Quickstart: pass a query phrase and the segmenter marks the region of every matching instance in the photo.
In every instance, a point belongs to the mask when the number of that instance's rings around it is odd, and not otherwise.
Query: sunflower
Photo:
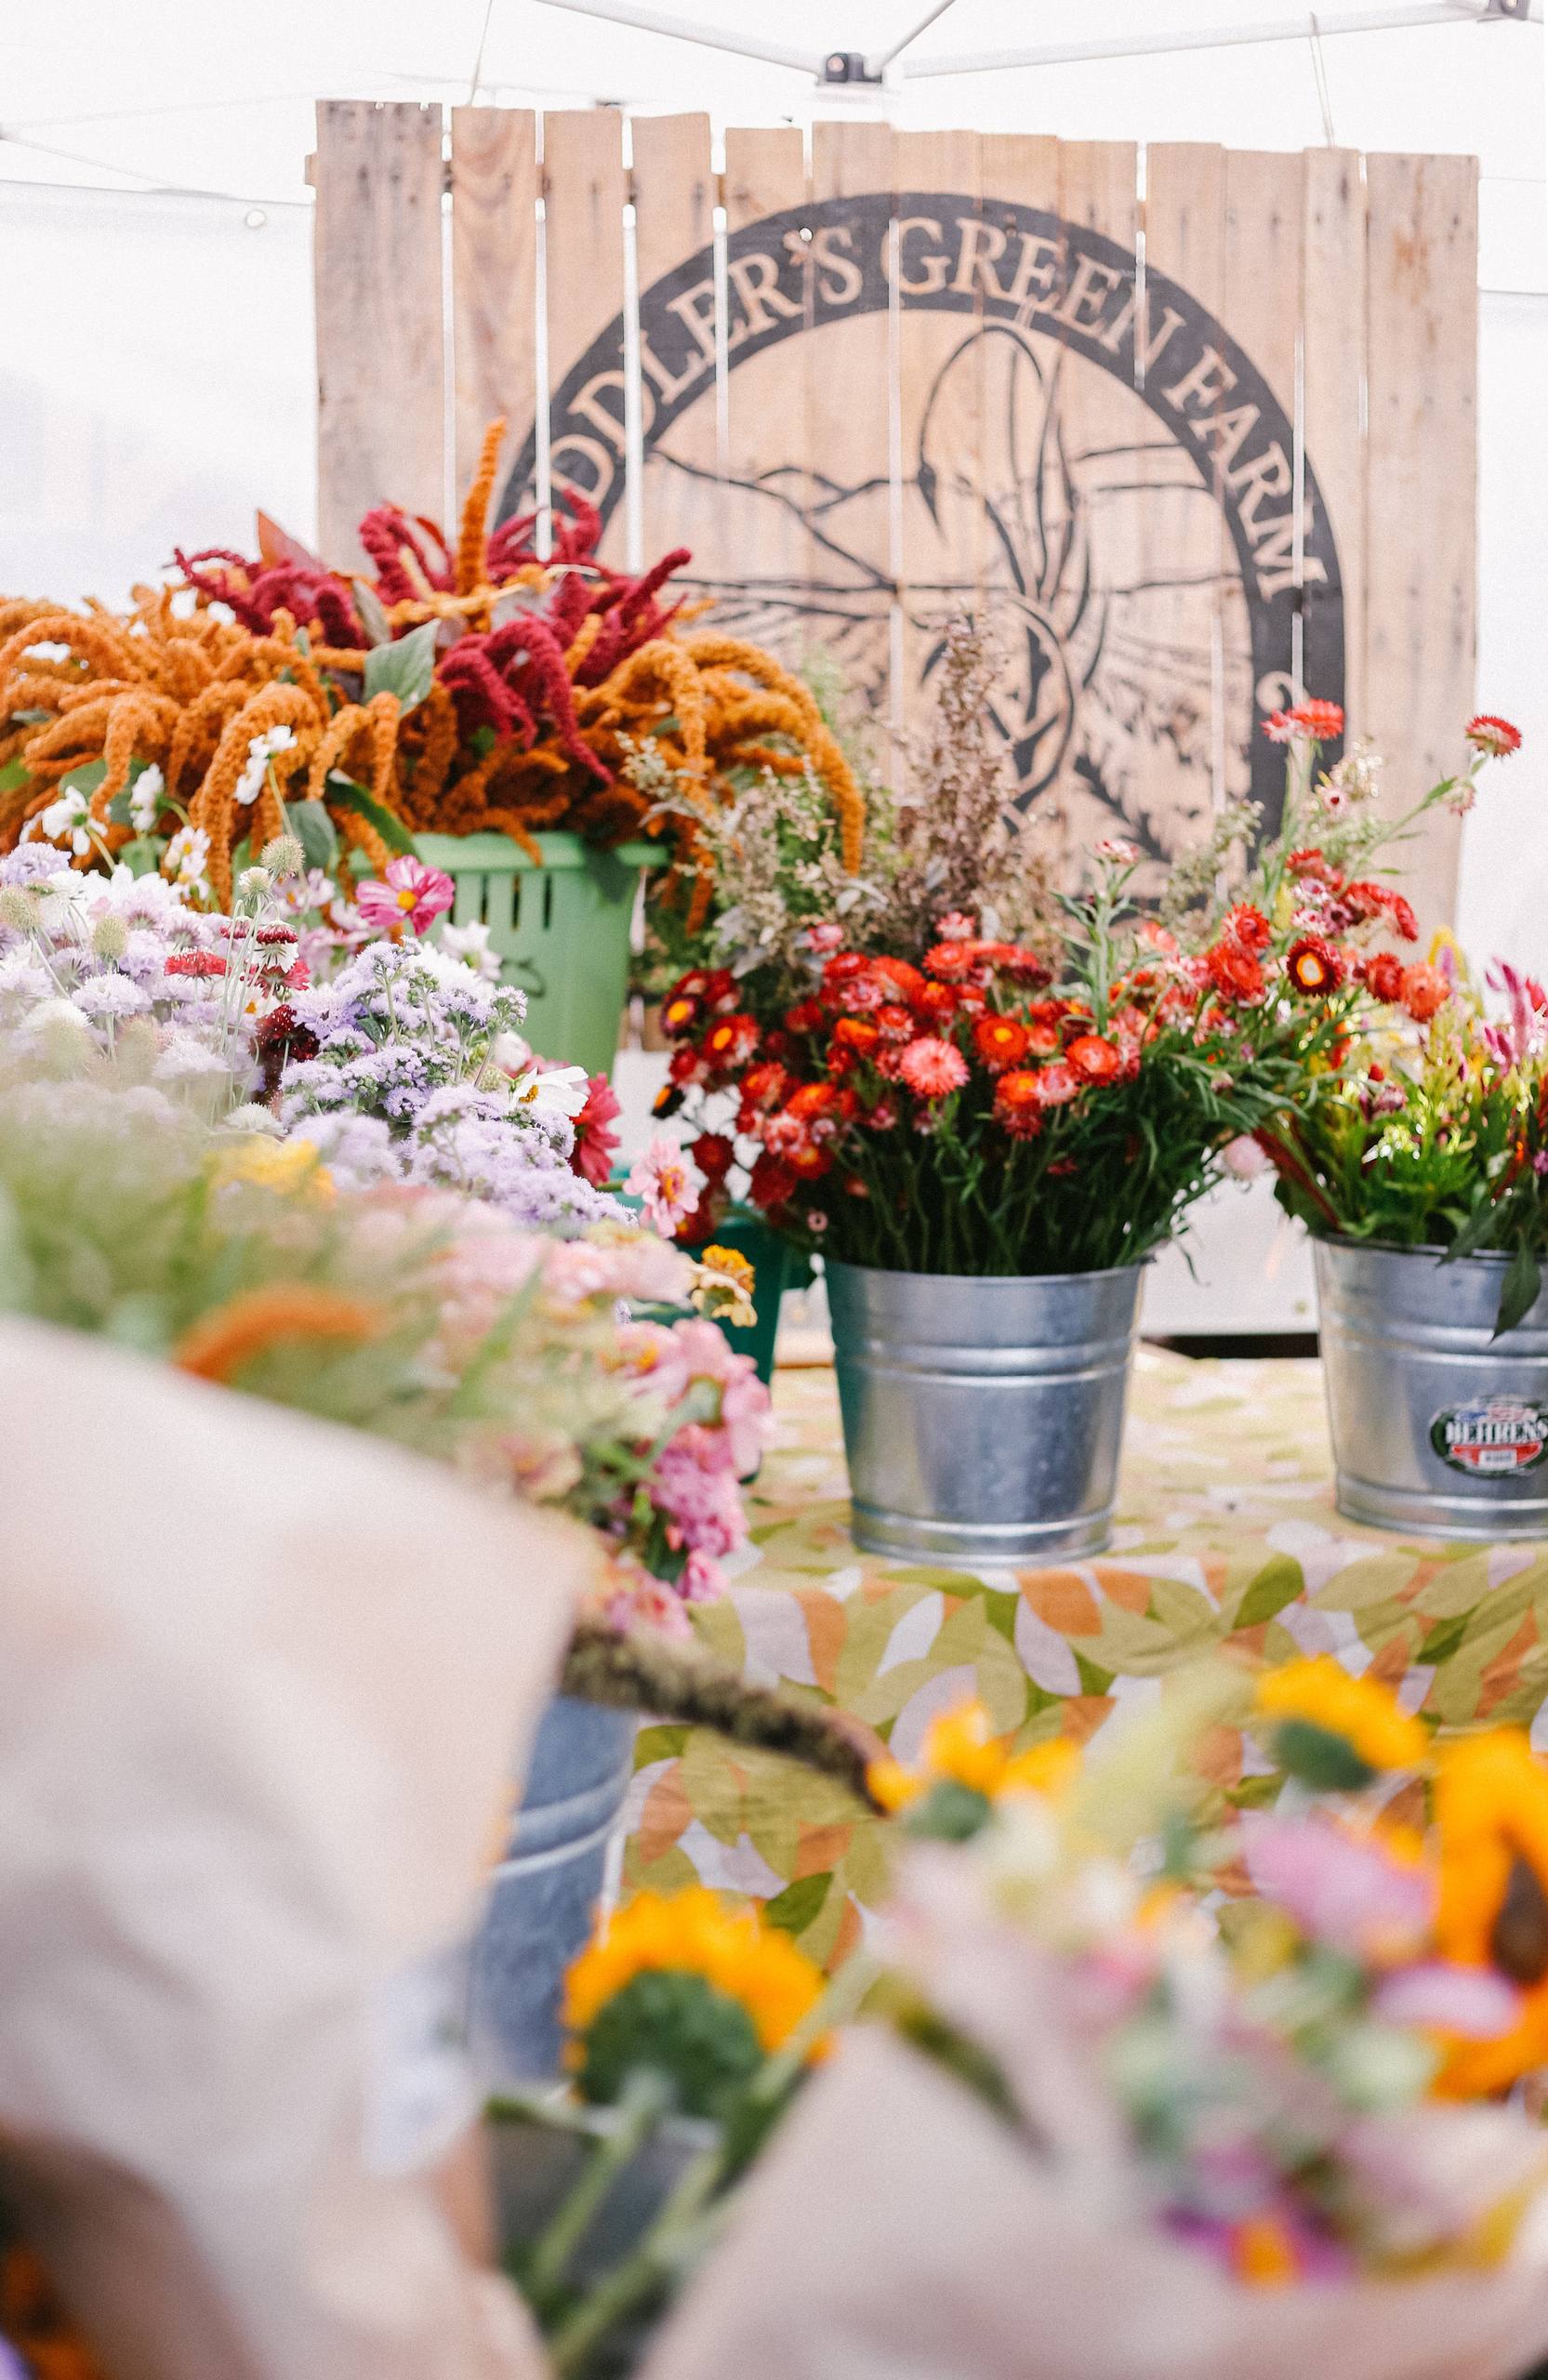
[[[1434,1810],[1440,1841],[1440,1881],[1436,1936],[1440,1955],[1463,1965],[1491,1967],[1516,1986],[1521,1995],[1517,2022],[1508,2033],[1494,2038],[1454,2042],[1436,2087],[1448,2096],[1473,2097],[1502,2091],[1522,2074],[1548,2062],[1548,1767],[1534,1756],[1525,1732],[1503,1728],[1446,1744],[1438,1754]]]
[[[1417,1766],[1425,1759],[1431,1739],[1421,1722],[1404,1712],[1390,1690],[1373,1679],[1351,1675],[1332,1656],[1323,1655],[1290,1663],[1263,1674],[1258,1683],[1254,1705],[1259,1714],[1274,1723],[1273,1746],[1276,1756],[1290,1773],[1326,1790],[1357,1791],[1382,1771]]]
[[[565,1983],[563,2020],[570,2038],[567,2058],[584,2097],[605,2105],[616,2101],[631,2073],[650,2069],[666,2078],[682,2112],[708,2117],[721,2112],[769,2056],[785,2045],[820,1998],[825,1984],[821,1971],[785,1932],[764,1924],[753,1911],[731,1911],[716,1893],[696,1885],[670,1895],[642,1891],[602,1924],[595,1937],[571,1966]]]
[[[1078,1750],[1060,1737],[1012,1753],[1007,1738],[996,1737],[985,1707],[974,1699],[934,1720],[926,1734],[919,1765],[910,1766],[890,1757],[870,1764],[867,1781],[875,1799],[890,1812],[914,1811],[919,1831],[958,1837],[977,1832],[993,1803],[1006,1793],[1031,1792],[1055,1797],[1078,1765]]]

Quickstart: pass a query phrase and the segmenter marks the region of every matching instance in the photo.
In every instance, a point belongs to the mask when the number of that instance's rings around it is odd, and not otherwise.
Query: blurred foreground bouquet
[[[214,1128],[158,1082],[154,1038],[122,1039],[112,1058],[96,1054],[72,1027],[0,1078],[0,1305],[131,1344],[201,1377],[382,1435],[593,1525],[612,1557],[603,1600],[621,1620],[638,1615],[683,1632],[682,1603],[719,1593],[721,1559],[743,1540],[738,1474],[755,1466],[765,1426],[767,1395],[710,1319],[626,1321],[627,1301],[717,1311],[724,1292],[686,1258],[646,1231],[604,1221],[565,1241],[433,1182],[380,1181],[357,1188],[325,1163],[317,1143],[244,1129],[246,1111]]]
[[[1015,1749],[972,1707],[940,1721],[917,1768],[883,1764],[876,1781],[912,1839],[885,1924],[874,1936],[868,2015],[794,2109],[651,2371],[684,2380],[733,2368],[754,2380],[885,2369],[903,2349],[931,2380],[1034,2370],[1050,2380],[1291,2380],[1315,2368],[1334,2380],[1521,2380],[1548,2348],[1548,2137],[1530,2106],[1501,2096],[1548,2057],[1548,1770],[1509,1728],[1436,1745],[1385,1689],[1325,1658],[1251,1678],[1215,1671],[1171,1682],[1158,1709],[1090,1756],[1058,1739]],[[1265,1777],[1285,1777],[1277,1805],[1225,1817],[1191,1762],[1221,1722],[1255,1734]]]

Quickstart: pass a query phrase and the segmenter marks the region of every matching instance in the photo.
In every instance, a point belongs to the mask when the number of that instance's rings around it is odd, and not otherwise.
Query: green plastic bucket
[[[487,832],[462,837],[417,833],[414,845],[423,862],[452,876],[456,889],[450,923],[486,923],[506,981],[527,993],[526,1037],[540,1056],[584,1066],[589,1075],[612,1071],[628,979],[631,921],[642,872],[663,860],[659,846],[642,840],[602,851],[569,833],[542,833],[534,838],[543,857],[540,865],[505,834]]]

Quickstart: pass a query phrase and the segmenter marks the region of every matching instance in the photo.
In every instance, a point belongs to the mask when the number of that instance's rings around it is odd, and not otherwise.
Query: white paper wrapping
[[[812,2085],[753,2177],[728,2237],[684,2299],[649,2364],[646,2380],[1519,2380],[1548,2349],[1548,2241],[1538,2227],[1505,2269],[1409,2282],[1248,2291],[1200,2256],[1111,2215],[1100,2196],[1058,2186],[1045,2166],[959,2084],[884,2033],[861,2031]]]
[[[439,2013],[456,1986],[444,1956],[474,1922],[481,1870],[557,1665],[593,1548],[586,1533],[475,1495],[445,1471],[372,1440],[204,1385],[84,1337],[8,1322],[0,1338],[0,2171],[65,2294],[120,2380],[510,2380],[539,2365],[519,2302],[463,2255],[440,2162],[468,2118],[461,2068],[438,2037]]]

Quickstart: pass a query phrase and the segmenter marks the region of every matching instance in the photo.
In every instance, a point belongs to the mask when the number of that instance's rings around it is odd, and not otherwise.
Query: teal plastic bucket
[[[536,835],[541,864],[503,833],[484,832],[463,837],[417,833],[414,845],[424,863],[450,875],[456,890],[449,921],[459,926],[481,921],[490,927],[490,945],[501,959],[503,979],[527,994],[526,1037],[540,1056],[581,1066],[589,1074],[612,1072],[628,982],[631,923],[642,874],[664,858],[658,845],[635,840],[604,852],[566,832]]]

